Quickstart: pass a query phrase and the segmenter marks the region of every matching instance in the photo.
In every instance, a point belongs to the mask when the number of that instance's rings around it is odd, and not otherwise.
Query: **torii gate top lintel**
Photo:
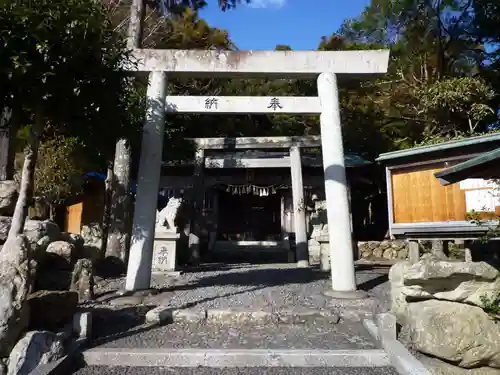
[[[339,75],[352,75],[381,74],[387,72],[390,50],[323,51],[238,51],[216,50],[171,50],[149,49],[134,49],[132,63],[124,67],[128,71],[163,71],[170,75],[247,77],[260,76],[282,78],[316,78],[319,74],[327,72]]]
[[[222,150],[226,149],[230,150],[235,149],[241,150],[258,149],[287,149],[293,146],[309,148],[321,147],[321,137],[318,135],[307,135],[305,136],[285,136],[263,137],[235,137],[191,138],[188,140],[192,141],[197,148],[207,150]]]

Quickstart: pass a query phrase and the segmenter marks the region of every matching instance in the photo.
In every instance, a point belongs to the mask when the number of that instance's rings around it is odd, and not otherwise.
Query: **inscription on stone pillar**
[[[174,271],[176,268],[176,253],[177,241],[179,237],[178,233],[167,232],[157,231],[155,234],[153,254],[152,270],[156,272],[163,272]]]
[[[168,247],[164,245],[159,248],[157,258],[156,260],[157,264],[162,265],[166,264],[168,260]]]

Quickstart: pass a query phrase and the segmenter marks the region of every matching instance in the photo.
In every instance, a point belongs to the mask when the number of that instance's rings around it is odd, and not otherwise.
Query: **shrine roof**
[[[435,177],[439,179],[440,183],[445,186],[459,182],[469,178],[482,178],[486,179],[497,178],[500,176],[499,160],[500,160],[500,147],[494,150],[483,154],[435,173],[434,172]]]
[[[436,160],[440,158],[458,155],[459,156],[467,156],[490,151],[500,146],[500,132],[485,135],[460,139],[433,145],[422,146],[386,153],[380,154],[376,161],[385,164],[390,164],[405,163],[417,161]]]

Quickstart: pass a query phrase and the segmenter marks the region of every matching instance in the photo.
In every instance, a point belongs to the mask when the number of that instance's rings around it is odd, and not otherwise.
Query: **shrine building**
[[[202,208],[194,213],[201,229],[201,238],[205,256],[211,260],[224,259],[244,259],[248,255],[272,259],[278,261],[294,261],[296,230],[294,223],[292,167],[302,176],[296,188],[303,191],[303,209],[305,213],[305,228],[308,241],[319,233],[326,222],[326,215],[318,213],[318,208],[324,200],[324,174],[320,151],[321,141],[319,136],[299,137],[213,138],[198,138],[193,140],[198,149],[197,158],[179,163],[163,163],[160,181],[160,197],[157,209],[163,208],[171,196],[183,196],[187,199],[197,199],[191,194],[201,194],[203,198]],[[356,155],[345,154],[345,163],[349,185],[353,183],[370,184],[362,176],[372,163]],[[296,166],[291,157],[293,146],[299,151],[300,165]],[[196,172],[197,159],[202,171]],[[320,254],[310,254],[311,261]],[[309,246],[310,252],[314,253],[314,246]]]

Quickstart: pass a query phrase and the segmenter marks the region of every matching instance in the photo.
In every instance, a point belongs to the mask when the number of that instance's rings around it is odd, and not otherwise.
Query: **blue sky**
[[[267,50],[272,49],[278,44],[290,45],[294,50],[309,50],[314,49],[318,46],[321,36],[327,36],[336,31],[345,19],[358,16],[369,3],[369,0],[254,0],[251,5],[240,5],[237,9],[225,12],[220,11],[217,6],[217,0],[208,0],[209,5],[199,13],[211,26],[228,30],[231,38],[241,50]]]

